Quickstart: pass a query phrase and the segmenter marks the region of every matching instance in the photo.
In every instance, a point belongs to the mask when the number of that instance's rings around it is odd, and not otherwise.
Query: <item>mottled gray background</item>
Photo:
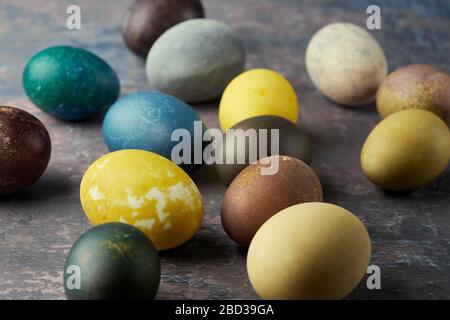
[[[324,99],[311,84],[305,71],[304,54],[308,41],[317,29],[330,22],[346,21],[365,26],[367,5],[376,3],[382,6],[382,31],[371,31],[385,49],[391,69],[413,63],[429,63],[449,70],[450,35],[450,4],[448,0],[424,1],[381,1],[219,0],[204,0],[207,16],[227,23],[237,30],[244,40],[248,55],[247,68],[266,67],[280,71],[292,82],[298,94],[301,107],[300,125],[309,133],[315,148],[313,166],[323,183],[326,201],[342,205],[357,214],[367,226],[373,242],[372,264],[380,265],[382,272],[382,291],[369,291],[363,283],[348,297],[356,299],[450,298],[450,173],[449,169],[428,187],[409,194],[393,195],[382,192],[368,182],[359,168],[359,153],[364,139],[379,119],[373,105],[356,110],[339,107]],[[63,299],[62,272],[65,257],[73,242],[89,225],[80,207],[78,191],[82,174],[91,162],[106,152],[101,135],[101,117],[84,123],[64,123],[51,118],[32,105],[24,95],[21,83],[22,71],[28,59],[37,52],[49,46],[67,44],[84,47],[100,55],[117,71],[122,83],[122,95],[147,89],[143,63],[126,49],[121,38],[121,16],[130,1],[120,0],[0,0],[0,103],[22,107],[39,117],[49,129],[53,144],[53,153],[49,167],[42,179],[28,190],[11,198],[0,200],[0,299]],[[248,283],[245,267],[245,251],[236,248],[224,233],[220,224],[219,209],[225,188],[221,186],[210,168],[204,168],[194,177],[203,194],[206,211],[205,223],[194,239],[182,247],[162,253],[162,281],[158,299],[237,299],[258,298]],[[82,31],[65,30],[66,9],[69,4],[78,4],[82,9]],[[209,126],[217,126],[217,101],[196,107]]]

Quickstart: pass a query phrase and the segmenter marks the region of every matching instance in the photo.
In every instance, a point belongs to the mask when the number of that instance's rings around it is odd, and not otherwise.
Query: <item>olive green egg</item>
[[[371,182],[383,189],[392,191],[411,190],[424,186],[433,180],[445,170],[450,157],[450,132],[443,120],[433,113],[418,109],[409,109],[392,114],[378,124],[369,135],[363,146],[360,159],[363,172]]]
[[[288,120],[278,116],[265,115],[251,118],[241,121],[226,131],[217,149],[216,160],[216,171],[219,178],[225,186],[229,186],[237,175],[250,164],[264,157],[274,155],[280,155],[289,156],[301,160],[309,165],[312,159],[312,149],[310,141],[306,134],[296,125]],[[277,143],[278,147],[274,145]]]

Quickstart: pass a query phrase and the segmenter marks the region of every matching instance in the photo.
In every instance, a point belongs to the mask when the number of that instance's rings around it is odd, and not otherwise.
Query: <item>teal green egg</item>
[[[23,84],[25,91],[32,102],[41,109],[57,118],[64,120],[79,120],[92,117],[108,109],[117,99],[120,93],[120,82],[115,72],[106,62],[96,55],[84,49],[68,46],[57,46],[48,48],[36,54],[27,64],[23,73]]]

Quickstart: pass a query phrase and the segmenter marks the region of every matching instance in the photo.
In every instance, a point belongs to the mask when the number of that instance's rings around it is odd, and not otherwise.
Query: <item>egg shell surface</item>
[[[160,283],[160,262],[158,254],[153,244],[145,235],[135,227],[122,223],[107,223],[88,229],[73,245],[66,259],[64,277],[64,286],[66,297],[70,300],[110,300],[114,299],[129,300],[145,300],[154,299]],[[79,285],[77,288],[75,278],[79,275]]]
[[[201,121],[196,111],[191,107],[182,101],[176,98],[166,94],[158,92],[141,92],[123,97],[113,104],[106,114],[103,123],[103,134],[106,145],[110,151],[114,151],[126,149],[138,149],[150,151],[172,160],[172,150],[180,141],[172,138],[173,132],[178,129],[186,129],[191,138],[189,142],[192,156],[190,160],[179,165],[190,174],[200,168],[203,162],[196,164],[194,160],[194,152],[202,152],[204,145],[200,145],[201,150],[195,150],[194,129],[195,121]],[[200,127],[203,133],[203,127],[202,123]]]
[[[122,150],[107,154],[94,162],[85,173],[81,182],[80,193],[81,204],[88,219],[95,225],[108,222],[123,222],[137,227],[147,235],[159,250],[174,248],[191,239],[200,227],[203,219],[203,207],[201,195],[195,184],[183,170],[169,160],[154,153],[141,150]]]
[[[51,143],[49,133],[41,121],[29,113],[18,108],[5,106],[0,106],[0,195],[7,195],[15,193],[24,189],[30,186],[40,178],[46,169],[50,159],[51,151]]]
[[[120,92],[120,85],[119,80],[115,72],[106,62],[96,55],[84,49],[68,46],[57,46],[48,48],[36,54],[27,64],[23,73],[23,85],[26,92],[31,101],[42,110],[62,120],[79,120],[88,118],[107,110],[117,99]]]
[[[375,38],[366,30],[356,25],[348,23],[332,23],[319,30],[311,39],[306,50],[305,62],[308,74],[313,83],[323,94],[334,102],[348,106],[361,106],[372,102],[381,83],[387,75],[388,65],[384,52]]]
[[[376,99],[378,111],[382,118],[385,118],[393,113],[408,109],[421,109],[430,111],[441,117],[450,125],[450,75],[439,69],[433,66],[420,64],[416,64],[400,68],[389,75],[383,82],[378,90]]]
[[[257,160],[262,157],[274,155],[281,155],[290,156],[301,160],[309,165],[312,159],[312,147],[309,139],[305,133],[297,125],[286,119],[278,116],[265,115],[249,118],[238,123],[225,132],[218,146],[215,167],[218,177],[225,186],[229,186],[235,177],[252,162]],[[252,149],[251,143],[256,144],[257,158],[252,161],[250,157]],[[252,130],[256,130],[253,141],[249,138],[245,142],[245,146],[241,146],[247,134],[251,137]],[[272,130],[278,130],[278,140],[272,140]],[[240,157],[244,157],[245,161],[239,161]],[[273,147],[275,143],[278,143],[278,148]],[[262,134],[264,129],[267,134]],[[235,130],[233,135],[231,129]],[[232,160],[230,164],[228,157]],[[267,145],[262,143],[266,141]]]
[[[311,202],[292,206],[281,211],[268,220],[257,232],[250,245],[247,258],[247,269],[249,278],[252,285],[261,298],[266,299],[285,300],[340,299],[345,297],[355,288],[365,275],[371,256],[371,243],[368,232],[362,222],[354,215],[345,209],[332,204]]]
[[[450,157],[450,132],[443,120],[431,112],[419,109],[409,109],[392,114],[378,124],[371,132],[364,143],[361,153],[361,166],[364,173],[371,182],[383,189],[395,191],[410,190],[424,186],[433,180],[445,170]]]
[[[158,38],[167,30],[177,24],[186,20],[197,18],[204,18],[204,10],[201,1],[197,0],[136,0],[128,9],[124,16],[122,26],[122,33],[124,41],[130,50],[141,57],[146,58],[151,47]]]
[[[248,118],[264,115],[273,115],[282,117],[296,124],[299,112],[299,107],[297,97],[295,92],[289,81],[280,74],[272,70],[264,69],[255,69],[245,72],[236,77],[227,87],[221,99],[219,111],[219,120],[222,131],[225,131],[236,124]]]
[[[146,63],[146,73],[151,88],[177,97],[186,102],[202,102],[218,98],[232,79],[243,71],[245,63],[245,53],[243,44],[235,31],[221,22],[209,19],[192,19],[176,25],[168,30],[155,42],[148,55]]]
[[[308,202],[319,202],[323,200],[323,194],[321,185],[317,176],[309,166],[297,159],[285,156],[272,156],[250,165],[239,174],[226,191],[221,208],[221,221],[226,232],[236,243],[242,246],[249,246],[252,239],[259,228],[273,215],[286,208],[299,203]],[[269,175],[264,174],[263,168],[268,167],[268,160],[278,163],[276,173]]]

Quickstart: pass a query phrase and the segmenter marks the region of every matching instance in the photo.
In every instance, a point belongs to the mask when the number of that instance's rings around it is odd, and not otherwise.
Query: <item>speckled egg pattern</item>
[[[104,111],[119,97],[120,85],[118,77],[112,68],[98,56],[84,49],[67,46],[59,46],[45,49],[34,56],[28,63],[23,74],[23,82],[24,88],[31,101],[37,106],[48,113],[63,120],[76,120],[88,118]]]
[[[195,184],[183,170],[170,161],[156,154],[140,150],[124,150],[111,153],[95,161],[84,175],[81,185],[80,194],[82,206],[88,218],[94,225],[109,222],[121,222],[130,224],[142,230],[152,241],[158,250],[168,249],[180,245],[190,239],[200,227],[203,217],[203,208],[201,196]]]

